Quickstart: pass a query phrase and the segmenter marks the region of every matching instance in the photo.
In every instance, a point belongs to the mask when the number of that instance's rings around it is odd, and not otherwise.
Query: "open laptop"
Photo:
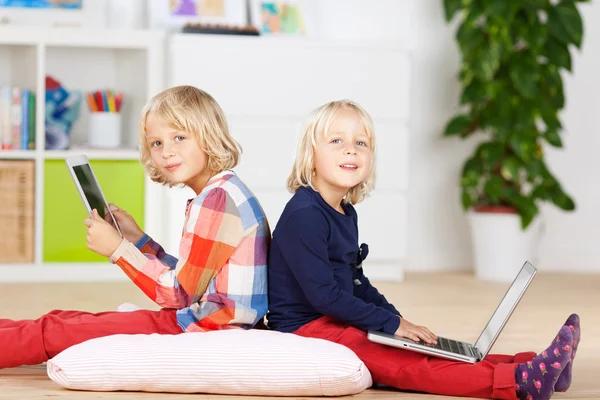
[[[85,155],[69,156],[65,160],[71,175],[88,213],[91,217],[92,210],[96,209],[101,217],[115,227],[119,234],[123,237],[122,233],[116,219],[112,213],[92,169],[88,159]]]
[[[537,271],[531,263],[525,262],[508,290],[474,345],[469,343],[438,337],[437,345],[431,345],[377,331],[369,331],[367,338],[373,342],[419,352],[442,358],[473,363],[483,360],[487,355],[531,282]]]

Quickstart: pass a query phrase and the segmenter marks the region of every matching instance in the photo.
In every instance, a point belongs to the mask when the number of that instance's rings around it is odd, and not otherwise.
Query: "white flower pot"
[[[541,234],[539,218],[535,219],[526,230],[522,230],[520,218],[517,214],[485,212],[469,212],[469,221],[471,229],[473,250],[473,258],[475,274],[478,279],[489,281],[512,282],[525,261],[530,261],[535,265],[537,261],[536,256]]]

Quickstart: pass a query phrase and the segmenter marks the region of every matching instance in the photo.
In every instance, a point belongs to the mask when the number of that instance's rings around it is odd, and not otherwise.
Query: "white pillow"
[[[100,391],[131,391],[289,396],[334,396],[356,394],[371,386],[372,380],[370,373],[361,360],[349,349],[339,344],[319,339],[301,337],[296,335],[263,330],[226,330],[201,333],[185,333],[178,335],[117,335],[93,339],[66,349],[46,363],[48,376],[57,384],[70,389]]]

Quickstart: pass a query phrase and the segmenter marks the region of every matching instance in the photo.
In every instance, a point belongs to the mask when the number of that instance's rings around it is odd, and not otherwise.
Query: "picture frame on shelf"
[[[314,30],[312,25],[314,13],[312,9],[311,4],[308,0],[249,0],[251,24],[255,26],[262,35],[306,36],[314,36]]]
[[[104,0],[97,1],[72,0],[68,1],[52,0],[0,0],[0,25],[17,26],[60,27],[89,28],[106,28],[106,4]]]
[[[148,0],[148,28],[153,29],[171,31],[181,31],[186,24],[205,24],[220,25],[238,27],[246,26],[248,23],[248,4],[247,0],[175,0],[171,1],[159,0]]]

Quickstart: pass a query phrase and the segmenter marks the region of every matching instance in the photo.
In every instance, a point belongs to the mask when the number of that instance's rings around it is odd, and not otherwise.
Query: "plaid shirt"
[[[124,240],[110,258],[112,262],[117,264],[142,291],[159,305],[166,308],[177,308],[177,320],[182,329],[187,332],[239,328],[250,329],[267,313],[267,282],[266,263],[270,233],[267,219],[256,198],[242,181],[232,171],[225,171],[211,178],[202,192],[188,202],[184,227],[179,249],[179,259],[167,254],[163,248],[146,235],[136,244]]]

